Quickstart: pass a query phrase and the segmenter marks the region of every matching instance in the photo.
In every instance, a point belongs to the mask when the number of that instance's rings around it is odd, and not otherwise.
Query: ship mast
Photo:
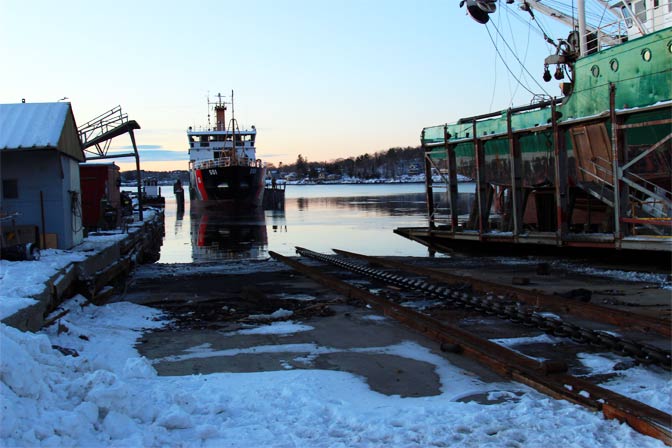
[[[237,165],[237,158],[236,135],[236,126],[234,106],[234,92],[232,89],[231,94],[231,116],[232,144],[232,164]]]
[[[587,55],[588,51],[586,29],[585,4],[585,0],[578,0],[577,5],[578,24],[579,30],[579,53],[580,57]]]

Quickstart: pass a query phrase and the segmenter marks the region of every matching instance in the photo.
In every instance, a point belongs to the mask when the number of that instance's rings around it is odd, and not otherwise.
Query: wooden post
[[[424,144],[424,129],[422,132],[421,143],[424,157],[425,179],[426,198],[429,230],[435,229],[435,218],[434,213],[435,213],[433,193],[432,176],[431,170],[432,166],[430,159],[431,150],[428,151]]]
[[[621,215],[621,199],[620,195],[621,183],[621,178],[619,162],[619,158],[620,132],[618,128],[619,121],[616,112],[615,98],[616,88],[615,83],[610,83],[609,88],[610,100],[609,98],[612,141],[612,160],[613,178],[614,196],[613,200],[614,240],[616,248],[620,248],[623,235],[621,231],[620,221]]]
[[[479,234],[479,239],[482,239],[484,231],[487,231],[488,225],[487,218],[488,220],[489,211],[485,209],[487,208],[485,177],[484,149],[482,141],[478,138],[477,131],[477,123],[474,119],[473,124],[473,141],[475,161],[476,166],[477,182],[476,190],[478,209],[478,217],[477,215]]]
[[[41,235],[41,248],[42,250],[46,249],[45,232],[46,234],[45,225],[45,218],[44,203],[43,192],[44,191],[40,190],[40,196],[41,218],[41,224],[42,228]]]
[[[459,224],[458,219],[459,215],[458,204],[458,189],[457,170],[456,163],[455,146],[448,143],[450,137],[447,130],[447,124],[444,128],[444,137],[446,144],[446,152],[449,180],[449,198],[451,209],[451,230],[454,236],[458,228]]]
[[[507,111],[507,130],[509,146],[510,169],[512,213],[512,233],[515,241],[522,230],[522,220],[524,209],[523,203],[522,172],[522,164],[519,141],[517,136],[513,134],[512,123],[512,112],[510,108]]]
[[[554,167],[555,182],[554,180],[556,207],[556,220],[557,224],[556,231],[556,241],[559,246],[563,245],[564,239],[568,229],[568,195],[567,188],[568,182],[567,159],[567,155],[564,136],[560,132],[557,120],[556,111],[556,99],[554,97],[551,107],[554,154],[555,162]]]

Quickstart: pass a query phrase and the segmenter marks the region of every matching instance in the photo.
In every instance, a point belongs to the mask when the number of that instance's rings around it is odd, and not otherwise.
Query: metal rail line
[[[532,306],[541,307],[549,311],[564,313],[625,328],[630,328],[645,332],[654,332],[669,338],[672,334],[672,329],[668,321],[647,316],[638,315],[589,303],[570,301],[560,301],[557,296],[547,295],[537,291],[532,291],[469,277],[457,275],[433,269],[410,265],[392,260],[364,255],[337,249],[332,249],[336,254],[399,270],[409,272],[451,285],[461,285],[466,282],[470,284],[473,291],[486,294],[502,295],[525,303]]]
[[[619,420],[628,424],[640,433],[656,438],[671,446],[672,440],[671,415],[654,408],[565,373],[566,364],[554,362],[539,362],[459,328],[442,322],[397,304],[340,280],[317,269],[271,251],[268,252],[273,258],[283,262],[308,277],[350,298],[360,300],[387,315],[422,333],[441,344],[450,346],[453,351],[473,358],[503,376],[518,381],[554,398],[567,400],[595,411],[601,411],[606,418]]]
[[[579,343],[587,343],[623,355],[631,357],[643,364],[655,364],[668,370],[672,369],[672,353],[656,347],[613,335],[603,331],[597,331],[576,325],[558,318],[546,316],[520,302],[503,302],[491,293],[480,295],[467,293],[463,288],[454,289],[416,279],[412,279],[352,263],[332,255],[323,254],[297,247],[297,253],[307,257],[323,261],[374,279],[403,288],[418,291],[441,300],[455,306],[472,309],[530,327],[534,327],[558,337],[568,337]]]

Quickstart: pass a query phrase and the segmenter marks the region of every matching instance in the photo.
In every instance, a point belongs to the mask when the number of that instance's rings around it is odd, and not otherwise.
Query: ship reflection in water
[[[428,256],[427,248],[392,232],[396,227],[420,227],[428,225],[423,184],[405,185],[356,185],[294,186],[288,187],[284,210],[270,210],[253,213],[236,213],[193,208],[188,200],[183,211],[178,210],[174,198],[166,198],[166,237],[162,246],[160,263],[202,263],[239,259],[268,259],[270,250],[286,256],[296,256],[295,245],[327,253],[336,248],[373,255]],[[458,208],[460,214],[469,213],[474,197],[473,184],[462,186],[464,194],[459,195]],[[438,196],[446,194],[437,188],[434,193]]]
[[[231,214],[230,213],[207,210],[199,210],[190,212],[192,247],[192,260],[197,263],[220,260],[243,259],[255,259],[265,257],[267,253],[268,239],[264,211]]]

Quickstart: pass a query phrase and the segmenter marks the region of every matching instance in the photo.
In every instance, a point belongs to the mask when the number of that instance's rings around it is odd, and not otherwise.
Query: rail
[[[645,332],[654,332],[668,338],[672,336],[672,330],[667,322],[660,319],[637,315],[588,303],[578,302],[572,302],[558,303],[557,297],[543,294],[537,291],[531,291],[507,285],[503,285],[479,279],[466,277],[432,269],[415,266],[379,257],[373,257],[337,249],[332,249],[335,253],[351,258],[359,259],[369,263],[409,272],[449,284],[455,284],[464,285],[465,281],[469,283],[474,291],[490,294],[504,295],[537,307],[543,307],[550,311],[568,314],[590,319],[625,328],[630,328]]]
[[[322,269],[309,266],[271,251],[268,252],[273,258],[285,263],[304,275],[353,299],[361,300],[374,308],[431,338],[456,353],[471,357],[503,376],[525,384],[554,398],[564,399],[602,413],[607,418],[626,422],[637,431],[660,440],[672,446],[671,415],[566,373],[566,364],[546,361],[540,362],[464,330],[397,304],[324,273]],[[314,254],[321,255],[303,248],[296,248],[302,255]],[[382,274],[387,281],[393,278],[394,274]]]
[[[192,162],[192,167],[195,169],[205,169],[225,167],[233,166],[254,167],[263,168],[266,164],[259,159],[241,158],[234,161],[231,157],[220,157],[222,158],[215,159],[201,160]]]

